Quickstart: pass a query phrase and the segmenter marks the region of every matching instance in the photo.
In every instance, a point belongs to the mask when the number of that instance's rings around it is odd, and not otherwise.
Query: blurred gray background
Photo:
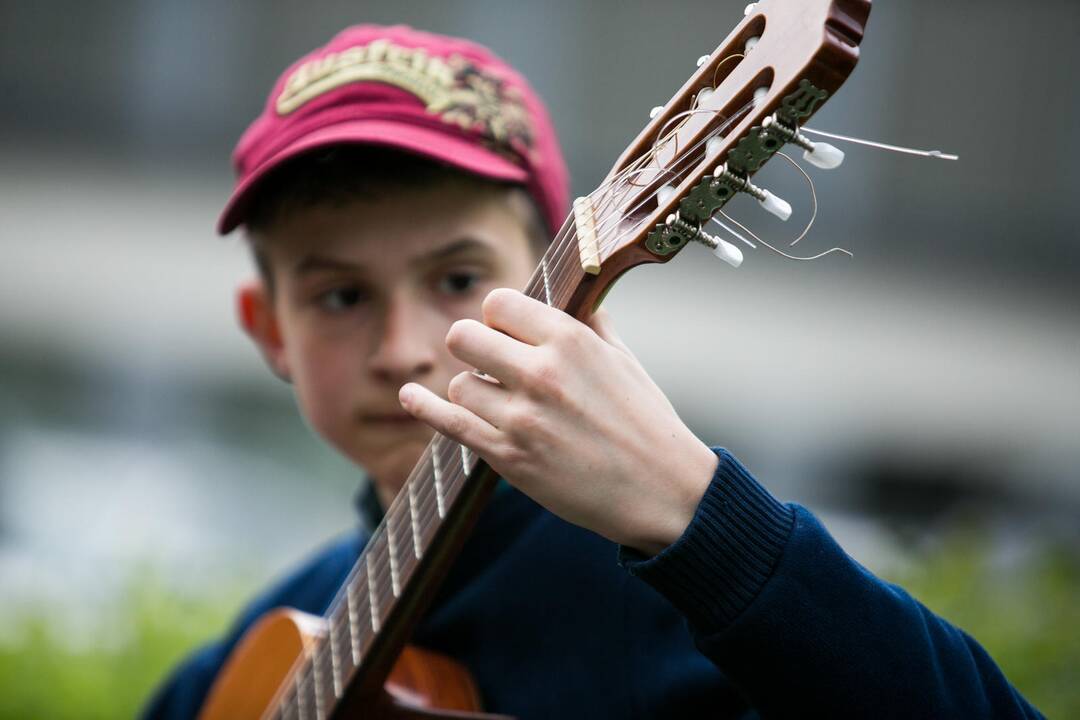
[[[183,592],[194,592],[239,573],[259,583],[353,523],[352,498],[362,474],[324,449],[298,418],[288,388],[272,378],[233,320],[232,288],[252,272],[240,238],[216,239],[212,227],[232,184],[228,154],[282,68],[350,23],[399,22],[478,39],[520,68],[547,100],[564,144],[576,194],[589,192],[647,120],[649,108],[663,103],[741,18],[744,1],[536,3],[477,0],[330,2],[0,2],[0,588],[0,602],[108,595],[132,568],[150,562]],[[1002,0],[955,0],[941,3],[876,2],[856,73],[811,127],[961,155],[958,164],[851,147],[841,170],[813,173],[821,203],[817,225],[800,247],[808,254],[840,244],[855,255],[799,264],[758,250],[736,271],[693,246],[665,267],[639,269],[621,281],[607,301],[621,333],[701,438],[733,449],[775,493],[821,512],[850,551],[873,567],[959,518],[976,517],[1010,548],[1051,536],[1078,546],[1080,436],[1080,244],[1077,239],[1080,144],[1080,3],[1048,0],[1035,6]],[[809,194],[801,177],[778,161],[759,180],[794,204],[797,215],[785,226],[746,202],[732,213],[776,244],[791,240],[809,215]]]

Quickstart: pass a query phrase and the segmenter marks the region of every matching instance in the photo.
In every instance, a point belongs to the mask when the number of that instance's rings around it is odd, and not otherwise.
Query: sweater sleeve
[[[779,503],[729,452],[717,449],[718,467],[688,529],[676,542],[651,559],[621,547],[619,562],[662,594],[687,617],[697,648],[737,685],[764,718],[806,716],[900,718],[1013,718],[1042,717],[1011,685],[977,641],[930,611],[900,588],[880,580],[846,554],[809,510]]]

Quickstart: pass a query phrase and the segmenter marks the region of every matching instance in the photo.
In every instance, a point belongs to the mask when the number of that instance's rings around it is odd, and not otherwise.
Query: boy
[[[244,224],[260,273],[259,282],[240,291],[243,324],[274,372],[293,385],[301,411],[320,436],[372,474],[374,490],[362,502],[368,529],[339,541],[252,604],[227,638],[192,656],[147,708],[149,717],[192,717],[237,638],[256,617],[280,604],[322,614],[435,429],[473,449],[511,484],[495,494],[413,641],[462,661],[475,676],[488,710],[526,717],[844,716],[1019,717],[1036,715],[972,639],[851,561],[807,510],[778,503],[728,452],[711,450],[691,434],[600,312],[586,325],[508,288],[523,287],[567,207],[565,171],[552,127],[540,102],[519,75],[476,44],[397,27],[352,27],[286,71],[235,152],[238,185],[221,219],[222,233]]]

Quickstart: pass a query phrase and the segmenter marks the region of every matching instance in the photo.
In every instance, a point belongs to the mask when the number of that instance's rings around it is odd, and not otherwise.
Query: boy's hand
[[[717,458],[679,419],[670,403],[614,332],[605,310],[598,311],[586,325],[515,290],[499,289],[489,293],[482,306],[483,323],[468,319],[455,322],[445,340],[452,354],[499,382],[466,372],[456,376],[448,386],[449,403],[418,384],[409,383],[400,390],[401,405],[414,416],[473,450],[506,480],[561,517],[644,553],[655,554],[679,537],[686,528],[715,470]]]

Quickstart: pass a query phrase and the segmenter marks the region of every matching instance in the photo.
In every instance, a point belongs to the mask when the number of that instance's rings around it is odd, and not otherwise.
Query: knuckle
[[[452,378],[448,386],[447,392],[447,396],[451,403],[459,404],[464,398],[465,392],[469,378],[469,373],[463,372]]]
[[[582,323],[577,321],[564,324],[561,330],[560,335],[561,344],[565,347],[574,350],[579,350],[588,346],[591,340],[595,337],[595,333]]]
[[[454,322],[447,333],[445,340],[446,346],[452,350],[460,350],[465,343],[470,330],[470,320],[466,319],[461,319]]]
[[[492,315],[498,315],[501,311],[506,309],[508,303],[512,302],[515,291],[508,288],[496,288],[487,294],[482,303],[481,309],[485,317]]]
[[[464,415],[460,413],[453,413],[447,419],[445,425],[445,433],[450,436],[456,438],[463,438],[468,429],[468,424]]]
[[[539,429],[540,421],[537,413],[532,408],[518,408],[509,413],[508,422],[512,432],[520,436],[528,437],[535,433]]]
[[[501,448],[499,454],[503,464],[510,468],[517,469],[526,465],[529,457],[528,453],[522,448],[516,444],[508,443]]]
[[[546,360],[534,364],[526,370],[523,377],[527,388],[534,395],[549,397],[561,395],[561,389],[562,373],[557,363]]]

